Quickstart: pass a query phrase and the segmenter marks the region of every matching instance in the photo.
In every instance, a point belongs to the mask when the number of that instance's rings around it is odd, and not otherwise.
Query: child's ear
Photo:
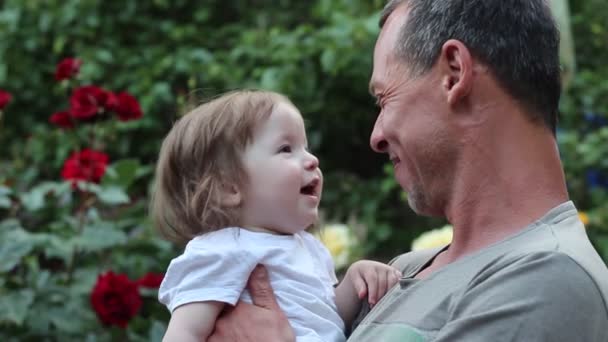
[[[221,201],[223,206],[230,207],[235,207],[240,205],[242,200],[242,196],[237,186],[233,184],[227,185],[229,184],[225,184],[221,187],[223,188]]]

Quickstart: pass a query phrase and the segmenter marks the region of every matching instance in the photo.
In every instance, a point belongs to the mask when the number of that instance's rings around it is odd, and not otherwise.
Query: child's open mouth
[[[318,194],[318,188],[319,180],[320,179],[316,178],[309,182],[308,184],[301,188],[300,193],[304,195],[315,196],[319,195]]]

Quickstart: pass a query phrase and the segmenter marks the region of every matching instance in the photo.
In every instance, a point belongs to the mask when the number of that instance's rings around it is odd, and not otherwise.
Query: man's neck
[[[526,129],[518,128],[517,135],[507,131],[510,127],[504,127],[502,132],[497,130],[477,144],[471,143],[466,160],[471,161],[462,167],[456,176],[453,192],[454,197],[449,200],[446,210],[446,216],[454,228],[454,239],[449,249],[443,254],[437,263],[448,263],[486,247],[518,232],[543,216],[551,209],[568,200],[567,190],[558,151],[553,137],[548,133],[528,125]],[[507,137],[520,137],[516,142],[496,136],[503,133]]]

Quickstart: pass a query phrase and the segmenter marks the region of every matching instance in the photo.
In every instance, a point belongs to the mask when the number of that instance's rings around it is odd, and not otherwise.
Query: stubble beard
[[[408,192],[407,201],[408,199],[408,204],[413,211],[418,215],[425,215],[426,210],[428,207],[426,196],[425,196],[423,191],[417,186],[413,186],[411,191]]]
[[[442,207],[436,200],[433,200],[428,192],[424,191],[420,186],[413,185],[411,190],[407,196],[407,202],[410,207],[417,215],[426,216],[443,216],[443,212]]]

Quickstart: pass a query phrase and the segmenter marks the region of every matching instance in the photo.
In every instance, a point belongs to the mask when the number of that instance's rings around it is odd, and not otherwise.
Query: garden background
[[[378,14],[385,0],[228,0],[189,1],[185,0],[114,1],[90,0],[7,0],[0,2],[0,240],[0,341],[159,341],[170,315],[156,300],[156,288],[169,261],[180,249],[159,238],[148,220],[147,211],[154,163],[164,134],[187,107],[231,89],[249,87],[275,90],[287,94],[305,115],[312,151],[318,155],[326,179],[322,205],[327,242],[341,266],[360,256],[383,260],[410,249],[415,238],[424,232],[446,225],[444,220],[416,217],[405,202],[406,197],[393,179],[387,157],[371,152],[367,141],[378,110],[367,90],[373,45],[378,31]],[[596,249],[608,261],[608,9],[604,0],[555,1],[564,37],[562,55],[567,85],[561,105],[558,139],[565,166],[570,194],[580,211]],[[73,187],[72,179],[89,180]]]

